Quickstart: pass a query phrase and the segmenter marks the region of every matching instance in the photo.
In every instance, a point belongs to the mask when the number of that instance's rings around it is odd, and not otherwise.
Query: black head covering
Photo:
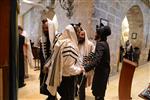
[[[76,33],[83,30],[81,26],[81,23],[75,24],[71,23],[71,24],[73,27]]]
[[[111,30],[109,26],[102,26],[99,28],[97,28],[96,33],[97,31],[97,35],[99,35],[102,41],[103,40],[107,40],[107,36],[111,35]]]
[[[18,25],[18,30],[24,31],[23,30],[22,26]]]

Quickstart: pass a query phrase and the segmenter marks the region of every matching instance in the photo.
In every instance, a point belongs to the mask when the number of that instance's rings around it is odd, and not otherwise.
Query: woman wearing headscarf
[[[53,50],[53,54],[50,60],[45,64],[45,68],[49,68],[48,75],[48,77],[46,81],[47,87],[47,88],[52,95],[55,96],[57,92],[57,90],[61,97],[61,99],[59,100],[74,100],[75,88],[75,83],[76,75],[80,75],[78,74],[82,73],[83,69],[79,60],[79,50],[77,45],[78,43],[77,34],[76,36],[77,31],[75,31],[76,26],[71,25],[67,25],[65,29],[61,36],[59,37],[54,46]]]
[[[111,30],[109,26],[103,26],[99,28],[98,28],[96,32],[96,38],[97,42],[96,43],[95,56],[93,61],[89,64],[85,65],[85,68],[86,72],[91,71],[89,70],[94,69],[94,74],[92,86],[92,92],[95,97],[95,100],[104,100],[105,93],[108,79],[110,71],[110,53],[109,46],[107,42],[107,35],[108,37],[111,33]]]

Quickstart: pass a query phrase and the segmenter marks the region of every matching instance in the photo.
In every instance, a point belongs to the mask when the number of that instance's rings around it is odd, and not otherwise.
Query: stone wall
[[[95,30],[95,25],[98,24],[100,18],[103,18],[108,20],[109,22],[109,24],[111,28],[112,32],[111,36],[108,37],[109,46],[110,46],[111,61],[111,65],[113,70],[112,69],[112,73],[116,71],[117,69],[117,65],[119,50],[120,41],[121,25],[121,6],[119,2],[118,1],[106,0],[95,0],[94,5],[94,9],[93,18],[92,23],[93,21],[93,27]]]
[[[141,10],[138,5],[136,5],[132,7],[128,10],[127,14],[127,18],[129,23],[129,39],[130,39],[133,46],[136,47],[142,48],[143,38],[144,40],[143,33],[143,15],[141,11]],[[133,33],[135,33],[135,36],[134,34],[135,37],[133,37]],[[136,35],[137,33],[137,37]]]
[[[32,40],[31,41],[35,43],[35,46],[37,46],[42,30],[41,32],[41,16],[42,16],[40,11],[42,10],[39,8],[33,8],[25,14],[23,16],[23,27],[24,29],[27,33],[28,38]]]

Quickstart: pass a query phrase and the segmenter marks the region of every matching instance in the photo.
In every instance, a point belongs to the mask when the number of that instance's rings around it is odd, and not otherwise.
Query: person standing
[[[96,42],[95,55],[94,60],[90,63],[85,65],[85,67],[84,67],[86,72],[91,71],[89,70],[94,69],[94,74],[92,86],[92,92],[95,97],[95,100],[104,100],[106,88],[108,79],[110,72],[110,53],[109,46],[107,42],[107,35],[108,37],[111,33],[111,30],[109,26],[103,26],[99,28],[96,31],[96,38],[94,38],[98,41]]]
[[[55,96],[52,96],[47,89],[47,85],[45,83],[47,77],[47,73],[45,73],[43,72],[44,68],[44,66],[46,62],[51,55],[51,47],[53,43],[53,39],[55,38],[53,38],[55,33],[55,29],[54,24],[51,20],[47,19],[43,19],[42,22],[42,29],[43,33],[41,37],[40,46],[40,55],[39,53],[40,57],[41,66],[40,71],[40,93],[48,96],[49,97],[45,100],[55,100]]]
[[[79,29],[80,25],[69,25],[67,26],[66,26],[64,31],[60,37],[59,37],[54,46],[53,50],[53,54],[51,58],[45,65],[45,69],[49,68],[48,72],[48,76],[46,81],[47,87],[47,88],[52,95],[55,96],[56,96],[57,91],[60,94],[61,98],[60,100],[74,100],[75,94],[75,86],[76,76],[83,72],[84,69],[83,68],[79,60],[79,50],[77,45],[78,43],[77,33],[81,31]]]
[[[19,40],[19,83],[18,81],[19,85],[19,88],[23,87],[27,84],[24,83],[25,73],[25,68],[24,65],[25,67],[24,62],[24,54],[25,46],[24,48],[25,42],[25,37],[22,35],[23,29],[21,26],[18,26]]]
[[[30,66],[30,68],[33,68],[33,56],[30,42],[29,35],[26,31],[23,30],[22,34],[25,38],[25,47],[24,45],[25,49],[24,56],[25,70],[25,78],[28,78],[29,76],[28,70],[28,66]]]
[[[78,45],[80,53],[81,62],[84,64],[86,62],[87,62],[88,58],[88,56],[92,53],[94,53],[95,47],[95,45],[90,41],[89,40],[87,36],[87,34],[85,30],[82,30],[78,35],[79,38]],[[93,71],[88,72],[86,75],[83,75],[83,72],[82,74],[78,76],[78,80],[77,84],[79,85],[79,91],[78,89],[79,93],[79,100],[84,100],[86,99],[85,90],[86,86],[90,86],[92,81]],[[86,61],[85,60],[86,58]]]
[[[132,45],[129,40],[127,40],[125,46],[125,58],[130,59],[128,60],[133,61],[133,49]]]
[[[124,49],[122,45],[120,47],[120,62],[122,62],[123,61]]]
[[[138,47],[134,47],[133,52],[133,62],[137,63],[137,67],[139,65],[140,53],[140,48]]]

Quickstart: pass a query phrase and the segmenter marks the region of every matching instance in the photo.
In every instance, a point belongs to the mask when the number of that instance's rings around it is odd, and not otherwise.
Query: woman
[[[107,42],[107,35],[108,37],[111,33],[111,30],[109,26],[102,26],[102,27],[96,30],[97,31],[96,33],[96,37],[95,39],[97,40],[96,44],[95,55],[94,59],[90,64],[86,64],[85,66],[85,70],[86,72],[90,71],[90,70],[95,68],[94,73],[93,81],[92,86],[92,92],[95,97],[95,100],[104,100],[105,92],[106,88],[109,75],[110,71],[110,53],[109,46]]]

